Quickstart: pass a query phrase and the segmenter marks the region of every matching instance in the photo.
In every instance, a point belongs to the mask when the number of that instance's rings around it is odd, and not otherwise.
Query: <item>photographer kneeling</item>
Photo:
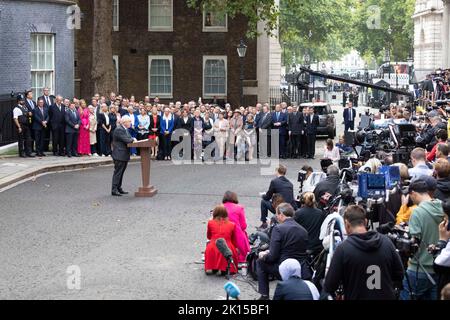
[[[437,243],[439,235],[438,228],[444,217],[441,201],[432,198],[429,193],[429,185],[420,177],[417,179],[413,180],[409,187],[409,195],[414,204],[418,205],[411,215],[409,223],[409,232],[412,237],[419,241],[418,251],[409,260],[409,265],[403,283],[403,290],[400,296],[401,300],[409,300],[412,295],[415,299],[432,300],[437,298],[436,277],[433,268],[433,257],[428,251],[428,246]]]
[[[367,231],[366,227],[367,223],[366,212],[361,206],[353,205],[347,208],[344,214],[344,220],[348,238],[337,247],[332,259],[330,267],[325,279],[323,291],[332,295],[342,283],[343,287],[345,300],[393,300],[396,298],[394,284],[396,282],[401,282],[404,270],[401,259],[396,250],[391,240],[386,236],[374,231]]]
[[[339,168],[334,165],[330,165],[327,169],[327,175],[326,179],[317,184],[317,185],[314,190],[314,195],[317,202],[321,202],[321,198],[328,193],[331,197],[335,195],[340,182],[339,175]]]
[[[259,300],[269,300],[269,275],[273,275],[276,279],[281,280],[279,272],[279,265],[285,260],[290,258],[298,260],[302,267],[302,279],[306,280],[312,278],[312,273],[309,267],[305,262],[308,243],[308,232],[293,219],[294,213],[293,207],[287,203],[281,203],[276,210],[276,216],[279,223],[273,229],[271,237],[269,250],[261,252],[257,261],[258,292],[262,295]]]

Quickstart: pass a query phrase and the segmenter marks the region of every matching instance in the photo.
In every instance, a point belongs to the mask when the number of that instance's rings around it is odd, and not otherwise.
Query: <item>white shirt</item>
[[[104,113],[106,121],[105,122],[105,126],[108,127],[109,125],[109,121],[110,121],[109,117],[109,113]]]
[[[333,161],[337,161],[340,160],[340,153],[338,148],[336,147],[332,147],[334,148],[330,151],[326,146],[325,148],[324,155],[324,159],[329,159]]]
[[[21,109],[17,106],[13,109],[13,119],[18,119],[18,117],[24,115]]]

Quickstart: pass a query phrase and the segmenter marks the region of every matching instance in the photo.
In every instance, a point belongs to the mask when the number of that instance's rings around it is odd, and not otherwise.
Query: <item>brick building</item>
[[[277,37],[268,37],[264,34],[256,39],[245,39],[247,21],[245,17],[239,15],[233,19],[218,15],[213,12],[203,12],[188,8],[185,0],[114,0],[113,29],[113,58],[116,68],[118,92],[127,96],[135,95],[137,99],[142,99],[144,95],[157,96],[164,102],[180,100],[185,101],[202,97],[203,101],[209,101],[214,97],[228,101],[236,106],[240,100],[240,63],[236,48],[243,37],[248,47],[245,59],[245,77],[244,88],[245,104],[253,104],[257,101],[268,101],[269,86],[279,86],[281,76],[281,51]],[[92,96],[94,86],[91,79],[92,60],[93,0],[78,0],[82,15],[81,29],[77,31],[75,55],[76,75],[75,79],[76,95],[86,98]],[[264,25],[260,23],[258,28],[263,32]]]
[[[72,62],[74,58],[74,31],[68,27],[69,14],[67,14],[68,7],[74,4],[74,1],[58,0],[1,0],[0,5],[0,41],[1,45],[0,56],[0,95],[9,93],[22,91],[33,88],[35,99],[42,94],[43,87],[48,86],[53,94],[61,94],[67,96],[74,96],[74,67]]]

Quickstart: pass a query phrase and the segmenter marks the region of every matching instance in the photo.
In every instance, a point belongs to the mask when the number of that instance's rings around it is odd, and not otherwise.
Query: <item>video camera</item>
[[[410,236],[407,224],[396,225],[392,222],[385,224],[380,226],[377,230],[379,233],[387,235],[391,239],[403,260],[407,260],[409,258],[414,256],[417,252],[419,248],[419,243],[417,239]]]

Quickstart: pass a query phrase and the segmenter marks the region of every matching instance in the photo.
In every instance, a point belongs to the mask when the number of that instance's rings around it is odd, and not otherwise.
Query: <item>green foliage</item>
[[[220,13],[227,13],[231,19],[240,13],[248,18],[248,29],[247,36],[253,38],[258,35],[257,30],[258,21],[264,21],[266,26],[265,32],[269,33],[276,30],[279,22],[279,31],[285,65],[303,62],[303,57],[307,52],[313,61],[328,60],[337,60],[353,48],[369,61],[375,59],[380,63],[384,55],[384,48],[389,46],[391,50],[391,61],[398,61],[405,60],[410,51],[413,35],[413,22],[411,17],[414,11],[415,0],[280,0],[280,7],[275,6],[274,0],[186,0],[189,7],[199,10],[205,7],[213,8]],[[378,6],[381,12],[380,28],[367,27],[373,13],[371,6]],[[392,31],[390,36],[387,31],[390,24]]]

